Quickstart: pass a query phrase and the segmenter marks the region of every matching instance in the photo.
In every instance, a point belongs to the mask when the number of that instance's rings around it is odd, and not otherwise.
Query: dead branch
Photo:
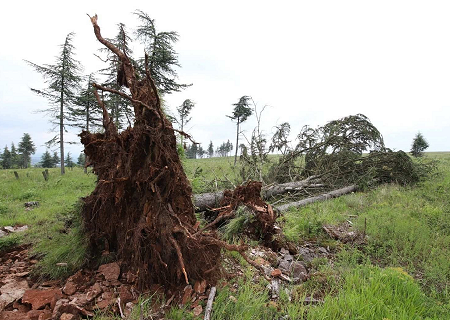
[[[275,209],[276,209],[281,212],[286,211],[292,207],[300,207],[305,206],[312,203],[320,201],[324,201],[333,198],[356,191],[358,186],[354,185],[353,185],[345,187],[322,194],[318,196],[308,198],[298,201],[289,203],[275,207]]]
[[[211,288],[207,303],[205,310],[205,313],[204,320],[210,320],[213,303],[216,293],[216,286],[212,287]]]
[[[193,140],[192,136],[191,136],[183,131],[179,130],[173,128],[173,131],[177,132],[182,135],[186,138],[190,140],[193,144],[201,144]]]

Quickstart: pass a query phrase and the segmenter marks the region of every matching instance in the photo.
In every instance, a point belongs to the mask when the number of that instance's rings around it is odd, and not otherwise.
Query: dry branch
[[[322,194],[318,196],[308,198],[298,201],[289,203],[275,207],[278,211],[282,212],[287,210],[291,208],[292,207],[300,207],[305,206],[312,203],[326,200],[344,195],[353,192],[357,190],[357,186],[355,185],[345,187]]]
[[[212,287],[210,291],[210,292],[205,310],[205,313],[204,320],[210,320],[213,303],[216,293],[216,287]]]

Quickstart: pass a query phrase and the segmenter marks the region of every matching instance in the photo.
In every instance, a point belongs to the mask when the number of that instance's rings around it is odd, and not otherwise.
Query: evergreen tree
[[[181,106],[177,107],[178,117],[179,118],[175,118],[176,122],[180,125],[180,130],[184,132],[184,129],[188,122],[189,123],[192,118],[190,117],[189,116],[191,111],[195,105],[190,99],[186,99],[182,104]],[[183,137],[184,136],[180,135],[181,143],[183,146]]]
[[[206,152],[201,145],[199,145],[197,150],[197,154],[198,158],[203,158],[203,157],[206,153]]]
[[[75,165],[75,163],[74,163],[70,152],[68,152],[66,158],[65,157],[65,162],[66,166],[72,169]]]
[[[94,89],[92,84],[96,82],[93,74],[89,74],[86,85],[75,98],[73,105],[68,107],[69,112],[70,112],[68,117],[71,122],[71,126],[77,127],[89,132],[94,129],[102,126],[102,113],[101,109],[98,104],[94,94]]]
[[[228,139],[228,141],[223,143],[217,148],[216,152],[220,157],[224,157],[228,156],[228,155],[233,149],[233,145]]]
[[[180,67],[178,60],[177,54],[172,45],[178,41],[179,36],[177,32],[172,31],[166,32],[157,32],[154,22],[147,14],[140,10],[136,10],[135,14],[141,23],[136,32],[137,39],[143,44],[148,55],[147,66],[143,58],[139,62],[142,74],[146,74],[142,70],[148,69],[151,76],[154,81],[156,86],[161,94],[169,94],[173,92],[179,92],[190,85],[182,84],[176,82],[177,76],[176,67]]]
[[[214,150],[212,141],[210,141],[207,152],[208,152],[208,154],[210,158],[213,157],[214,153]]]
[[[240,130],[239,132],[240,124],[242,123],[247,120],[247,119],[252,113],[252,109],[250,106],[250,99],[252,99],[248,96],[242,96],[237,103],[233,104],[234,108],[232,116],[228,116],[232,121],[236,121],[237,128],[236,139],[236,150],[235,154],[234,165],[236,165],[238,148],[239,144],[239,138]]]
[[[187,147],[186,150],[186,157],[189,159],[196,159],[198,154],[198,145],[194,143],[193,144]]]
[[[4,151],[1,157],[1,164],[4,170],[5,169],[10,169],[11,167],[11,154],[8,148],[8,146],[5,146]]]
[[[61,175],[65,173],[64,164],[64,141],[65,121],[68,117],[67,108],[74,102],[81,78],[79,74],[82,68],[79,62],[74,59],[74,47],[72,44],[73,33],[69,33],[66,37],[64,44],[61,47],[61,51],[53,65],[47,64],[41,66],[27,61],[33,68],[43,76],[44,80],[48,86],[44,89],[40,90],[36,89],[31,90],[49,100],[51,107],[43,111],[49,114],[52,118],[52,123],[59,128],[59,134],[49,141],[48,146],[59,142],[60,152]]]
[[[84,153],[80,153],[80,154],[77,160],[77,165],[82,166],[80,167],[84,167],[85,163],[85,155]]]
[[[24,133],[23,137],[18,146],[19,147],[18,149],[21,155],[21,166],[24,168],[28,168],[31,162],[31,155],[35,153],[36,150],[33,141],[32,142],[31,137],[28,133]]]
[[[127,126],[131,126],[134,117],[133,108],[131,102],[119,95],[106,93],[104,97],[105,104],[109,111],[110,117],[118,129],[122,129]],[[102,75],[106,76],[106,80],[103,82],[103,86],[125,93],[126,93],[124,86],[127,87],[127,83],[123,77],[122,67],[118,57],[107,48],[103,48],[99,50],[106,53],[109,64],[105,69],[99,70]],[[131,39],[127,34],[124,23],[118,23],[118,33],[116,37],[108,40],[128,56],[131,57],[133,52],[129,46]],[[131,61],[135,66],[135,70],[139,68],[136,62],[130,58]]]
[[[52,162],[52,167],[57,167],[58,164],[60,164],[60,157],[59,157],[57,152],[55,152],[53,153]]]
[[[419,157],[423,156],[423,151],[427,149],[429,146],[429,145],[423,136],[420,132],[418,132],[415,137],[412,144],[411,150],[411,154],[415,157]]]
[[[41,160],[41,166],[44,168],[50,168],[54,167],[54,160],[49,151],[47,149],[46,152],[42,155]]]
[[[20,167],[20,155],[19,155],[15,146],[13,142],[11,144],[11,152],[10,150],[11,156],[11,166],[12,168],[16,168]]]

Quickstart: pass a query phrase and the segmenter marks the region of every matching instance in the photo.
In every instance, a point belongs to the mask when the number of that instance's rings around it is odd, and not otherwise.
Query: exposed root
[[[135,69],[127,56],[101,35],[96,16],[91,18],[95,35],[99,41],[116,54],[121,64],[121,83],[130,89],[131,96],[99,85],[94,85],[96,98],[103,111],[103,119],[104,133],[81,132],[80,136],[94,173],[98,175],[98,183],[92,194],[85,198],[82,213],[85,230],[89,237],[92,255],[100,255],[107,242],[109,251],[115,252],[118,259],[122,261],[122,268],[131,270],[136,274],[139,287],[145,289],[154,284],[161,284],[167,288],[184,285],[190,281],[205,280],[212,284],[220,277],[220,254],[221,248],[214,240],[214,233],[195,233],[198,226],[191,199],[192,191],[177,153],[175,134],[171,124],[165,117],[161,109],[159,95],[147,69],[145,76],[137,77]],[[135,115],[135,125],[119,133],[111,119],[97,89],[120,95],[132,102]]]

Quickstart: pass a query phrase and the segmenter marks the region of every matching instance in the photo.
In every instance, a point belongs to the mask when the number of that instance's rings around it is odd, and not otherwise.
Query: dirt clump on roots
[[[85,198],[82,213],[85,230],[90,238],[90,247],[93,254],[98,256],[103,252],[114,252],[123,267],[137,274],[139,287],[147,288],[153,284],[160,284],[166,286],[177,286],[198,280],[205,280],[213,284],[220,275],[220,253],[221,247],[213,232],[205,233],[196,232],[197,223],[191,198],[192,191],[177,153],[175,131],[162,112],[158,93],[148,70],[139,78],[127,55],[101,36],[96,15],[91,19],[97,39],[117,56],[121,64],[125,82],[132,96],[94,84],[97,101],[103,110],[103,119],[104,133],[91,133],[84,131],[80,134],[81,140],[93,171],[98,177],[98,183],[92,194]],[[119,133],[98,94],[97,90],[118,94],[132,102],[134,109],[135,125]]]
[[[276,224],[276,220],[279,216],[276,210],[273,209],[271,205],[262,200],[261,193],[262,183],[258,181],[250,181],[242,185],[237,187],[233,190],[225,190],[219,208],[211,210],[216,214],[214,220],[203,229],[206,229],[221,226],[236,217],[236,212],[242,207],[250,213],[252,217],[243,227],[242,233],[251,239],[259,241],[265,246],[276,252],[283,248],[287,248],[294,253],[296,252],[295,246],[286,240],[280,229]]]

